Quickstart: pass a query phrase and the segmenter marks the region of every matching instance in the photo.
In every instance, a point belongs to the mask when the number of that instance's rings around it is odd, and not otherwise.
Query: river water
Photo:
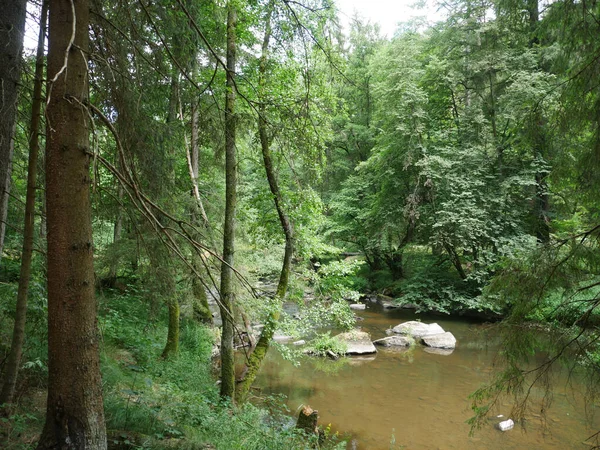
[[[289,408],[294,412],[301,405],[308,405],[319,411],[319,424],[340,432],[349,439],[349,449],[407,449],[411,450],[430,449],[486,450],[503,449],[588,449],[593,445],[584,441],[600,428],[599,421],[587,414],[583,399],[583,388],[565,374],[555,380],[552,407],[542,415],[537,406],[528,411],[527,421],[506,432],[498,431],[494,425],[510,416],[512,404],[509,399],[500,403],[487,424],[470,438],[467,420],[472,416],[470,394],[492,378],[498,347],[484,330],[490,326],[442,317],[416,316],[410,312],[397,310],[387,312],[374,304],[357,314],[364,319],[356,323],[374,339],[386,336],[385,330],[404,321],[417,318],[427,323],[436,322],[456,336],[457,348],[449,355],[434,354],[419,346],[409,351],[380,348],[378,354],[371,357],[351,357],[333,361],[328,359],[304,357],[299,368],[282,358],[275,348],[270,351],[256,382],[263,394],[284,394]],[[541,396],[541,392],[534,390],[533,395]]]

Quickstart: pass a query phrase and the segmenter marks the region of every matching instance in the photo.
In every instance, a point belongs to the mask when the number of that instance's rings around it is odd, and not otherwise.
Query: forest
[[[438,4],[443,20],[399,19],[393,37],[359,14],[347,18],[334,0],[0,0],[0,449],[261,449],[600,448],[600,426],[593,413],[600,404],[600,8],[598,0],[451,0]],[[401,352],[381,349],[372,361],[349,356],[349,344],[335,335],[369,332],[370,339],[406,319],[439,323],[458,336],[456,351],[433,354],[411,340]],[[386,400],[415,413],[421,401],[431,411],[447,407],[442,393],[428,393],[414,370],[440,387],[449,370],[472,383],[444,386],[456,394],[457,424],[432,433],[416,438],[401,424],[370,418]],[[504,417],[526,433],[493,429],[492,419]],[[354,380],[369,376],[369,389],[356,398]],[[381,437],[368,434],[379,425]],[[296,374],[284,385],[284,373]]]

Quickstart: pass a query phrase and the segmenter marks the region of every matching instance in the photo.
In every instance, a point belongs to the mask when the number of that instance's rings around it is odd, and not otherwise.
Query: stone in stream
[[[514,423],[513,420],[509,419],[508,420],[500,422],[497,426],[500,431],[507,431],[513,428],[514,427]]]
[[[456,346],[456,340],[452,333],[448,332],[442,332],[444,333],[423,336],[422,341],[426,346],[441,349],[454,349]]]
[[[414,344],[414,340],[412,338],[405,336],[393,335],[395,336],[390,336],[373,341],[374,345],[389,347],[397,346],[406,347],[410,346]]]
[[[399,309],[400,307],[400,305],[390,301],[382,301],[381,303],[384,310],[388,310]]]
[[[349,307],[354,310],[364,310],[366,309],[366,305],[364,304],[350,304]]]
[[[404,303],[400,305],[402,309],[410,309],[414,310],[418,309],[418,305],[414,303],[410,303]]]
[[[414,338],[420,338],[429,335],[441,334],[445,332],[441,326],[436,323],[428,324],[422,322],[416,321],[409,321],[398,325],[392,328],[392,331],[397,334],[404,334],[412,336]]]
[[[371,341],[370,335],[368,333],[357,330],[352,330],[352,331],[340,334],[334,337],[338,340],[346,344],[347,348],[346,355],[359,355],[376,353],[377,350]]]

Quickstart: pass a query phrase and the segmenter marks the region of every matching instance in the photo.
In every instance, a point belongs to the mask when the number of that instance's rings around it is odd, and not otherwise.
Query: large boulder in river
[[[456,340],[452,333],[448,332],[443,333],[423,336],[422,338],[422,342],[429,347],[441,349],[454,349],[456,345]]]
[[[395,335],[379,339],[373,342],[374,345],[382,346],[387,347],[408,347],[414,344],[414,339],[410,338],[412,337]]]
[[[370,336],[368,333],[357,330],[353,330],[348,332],[340,334],[334,337],[347,345],[346,355],[359,355],[376,353],[377,351],[371,340]]]
[[[445,332],[441,326],[436,323],[428,324],[422,322],[416,321],[409,321],[398,325],[391,330],[397,334],[402,334],[411,336],[414,338],[421,338],[430,335],[441,334]]]

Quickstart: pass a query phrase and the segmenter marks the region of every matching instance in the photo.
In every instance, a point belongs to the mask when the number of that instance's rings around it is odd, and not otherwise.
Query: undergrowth
[[[315,448],[317,437],[307,437],[296,430],[291,417],[249,404],[234,406],[220,399],[216,382],[212,375],[211,351],[215,334],[212,330],[189,319],[182,318],[180,352],[176,358],[165,360],[160,357],[166,336],[166,319],[160,316],[154,321],[148,319],[148,304],[141,293],[131,290],[126,293],[107,292],[99,295],[100,331],[102,336],[101,359],[105,413],[109,448],[148,449],[210,449],[279,450]],[[44,341],[46,336],[41,327],[28,334],[28,353],[23,361],[31,367],[22,371],[19,400],[11,416],[0,421],[0,439],[3,449],[22,450],[34,448],[44,421],[45,380],[47,363],[46,358],[31,341]],[[0,322],[10,325],[11,289],[3,284],[0,300]],[[335,442],[325,444],[325,448],[334,448]],[[38,400],[32,400],[34,391]]]

